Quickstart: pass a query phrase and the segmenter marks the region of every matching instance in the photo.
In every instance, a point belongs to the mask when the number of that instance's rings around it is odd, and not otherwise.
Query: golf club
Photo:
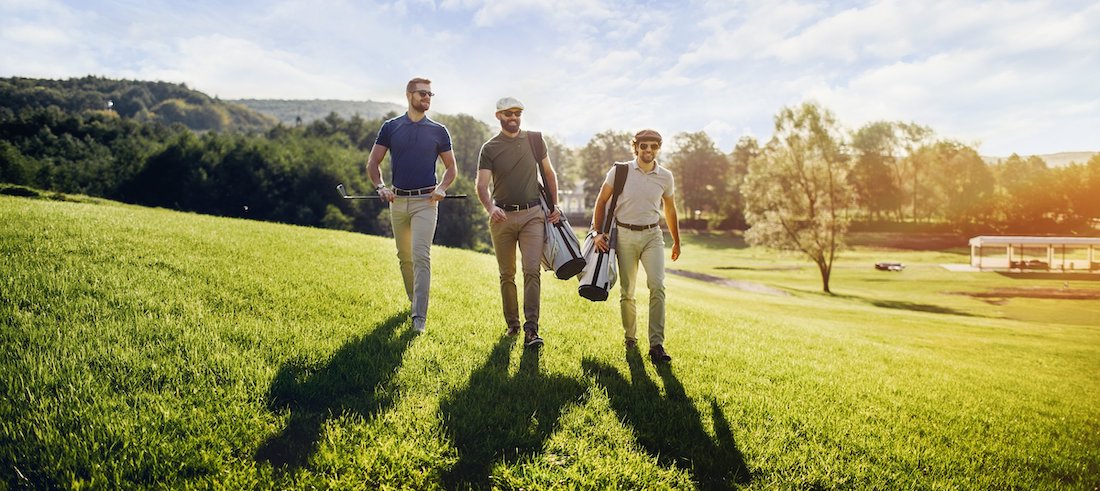
[[[381,199],[381,197],[377,195],[349,195],[341,182],[335,187],[344,199]],[[454,195],[446,195],[443,199],[463,199],[467,198],[467,194],[458,194]],[[429,193],[412,198],[425,198],[431,195]]]

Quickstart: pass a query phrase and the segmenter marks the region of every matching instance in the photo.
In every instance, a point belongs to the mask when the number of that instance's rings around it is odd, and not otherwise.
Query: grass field
[[[1100,290],[1100,281],[947,272],[938,264],[967,260],[959,251],[917,251],[860,245],[838,262],[830,295],[822,293],[815,268],[798,258],[745,247],[735,236],[688,235],[677,269],[768,285],[786,294],[761,294],[669,274],[667,345],[674,363],[659,368],[623,346],[616,302],[590,303],[576,296],[576,283],[543,275],[543,350],[528,351],[503,334],[494,258],[441,246],[433,249],[433,290],[428,331],[414,337],[390,239],[355,234],[187,214],[87,199],[74,202],[0,197],[0,488],[433,489],[496,488],[515,489],[1097,489],[1100,477],[1100,301],[973,296],[1012,288]],[[909,265],[900,274],[874,271],[873,262],[896,259]]]

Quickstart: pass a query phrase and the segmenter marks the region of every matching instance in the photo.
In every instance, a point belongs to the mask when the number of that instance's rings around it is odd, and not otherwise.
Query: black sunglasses
[[[500,113],[506,117],[520,117],[523,111],[519,110],[507,110]]]
[[[415,93],[419,95],[421,97],[433,97],[434,93],[430,91],[424,90],[417,90],[413,91],[410,91],[410,93]]]
[[[643,151],[650,150],[656,150],[660,149],[660,143],[649,143],[643,142],[638,144],[638,148]]]

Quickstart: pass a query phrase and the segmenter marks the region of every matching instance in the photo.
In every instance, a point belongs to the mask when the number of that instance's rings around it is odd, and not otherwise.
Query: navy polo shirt
[[[392,173],[392,185],[397,188],[411,190],[437,185],[435,166],[440,154],[452,150],[452,142],[446,127],[425,117],[414,123],[407,114],[385,121],[380,130],[375,143],[388,148],[391,155]]]

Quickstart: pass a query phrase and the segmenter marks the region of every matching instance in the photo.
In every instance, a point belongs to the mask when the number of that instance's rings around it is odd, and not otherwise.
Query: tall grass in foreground
[[[1094,489],[1100,481],[1100,327],[1005,320],[966,303],[940,311],[919,308],[935,299],[925,282],[896,282],[832,297],[791,289],[790,297],[756,294],[669,276],[668,348],[676,360],[669,367],[654,367],[639,353],[623,349],[616,302],[593,304],[576,297],[575,284],[544,276],[543,332],[548,344],[540,351],[527,350],[503,334],[494,258],[440,247],[433,249],[433,289],[428,332],[413,337],[392,245],[387,238],[178,213],[102,202],[72,203],[0,197],[0,481],[10,488],[145,487],[202,488],[543,488]],[[703,258],[709,249],[688,243],[684,258]],[[921,299],[908,305],[895,297],[908,287]],[[773,271],[782,287],[802,280]]]

